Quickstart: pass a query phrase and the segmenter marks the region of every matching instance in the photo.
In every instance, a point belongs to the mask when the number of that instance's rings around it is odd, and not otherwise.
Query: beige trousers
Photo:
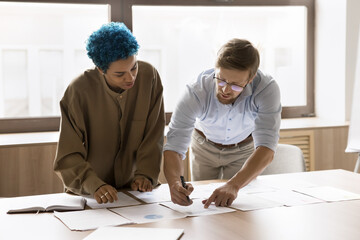
[[[232,148],[220,148],[216,146],[209,142],[196,131],[193,131],[191,144],[190,159],[192,167],[192,181],[206,180],[215,179],[229,179],[237,173],[242,167],[245,162],[249,157],[253,153],[254,149],[253,141],[248,142],[237,146]]]

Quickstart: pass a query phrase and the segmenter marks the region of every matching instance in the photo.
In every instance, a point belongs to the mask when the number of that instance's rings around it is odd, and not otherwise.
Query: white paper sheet
[[[204,199],[209,198],[215,189],[225,184],[226,183],[222,182],[220,183],[215,183],[199,185],[193,185],[194,189],[190,196],[191,199],[197,198]]]
[[[143,223],[154,222],[172,219],[185,218],[186,216],[187,215],[172,210],[158,204],[144,204],[146,205],[141,205],[129,207],[118,208],[114,208],[110,209],[112,211],[126,218],[131,220],[136,223]]]
[[[215,189],[225,184],[225,182],[221,182],[219,183],[215,183],[200,185],[194,185],[194,191],[191,193],[190,198],[192,199],[197,198],[206,199],[210,197]],[[246,186],[241,189],[240,189],[239,193],[251,193],[264,192],[275,191],[278,189],[261,183],[261,181],[255,180],[251,182]]]
[[[323,201],[313,197],[309,196],[290,190],[278,190],[280,191],[271,192],[259,193],[255,193],[253,194],[254,196],[259,197],[273,201],[281,203],[286,206],[295,206],[308,204],[319,203],[323,202]]]
[[[133,223],[131,221],[110,211],[107,209],[95,209],[93,210],[88,210],[68,212],[54,212],[54,216],[64,223],[70,230],[77,230],[84,231],[94,229],[105,226],[115,226]]]
[[[92,197],[86,196],[83,197],[85,198],[87,202],[86,203],[89,207],[93,209],[106,208],[120,207],[127,206],[137,205],[141,204],[140,202],[133,198],[129,196],[122,192],[117,192],[118,200],[113,202],[114,203],[107,202],[109,203],[98,204],[96,200]]]
[[[319,187],[301,188],[297,188],[296,191],[305,194],[309,195],[322,200],[330,202],[337,201],[351,200],[360,199],[360,194],[358,194],[346,191],[341,189],[328,186],[317,186]]]
[[[116,240],[120,239],[143,240],[176,240],[180,238],[184,232],[184,229],[162,228],[149,228],[127,227],[103,227],[96,230],[85,238],[83,240]]]
[[[230,207],[244,211],[248,211],[262,209],[268,208],[279,207],[283,206],[283,204],[281,203],[255,196],[254,194],[238,194],[238,196],[234,201]]]
[[[193,199],[193,204],[189,206],[182,206],[175,204],[171,202],[164,202],[160,204],[163,205],[174,210],[182,213],[186,215],[187,216],[200,216],[218,214],[232,212],[237,211],[235,210],[230,208],[224,207],[217,207],[213,204],[211,204],[208,208],[204,208],[204,204],[202,203],[202,199]]]
[[[255,179],[256,180],[254,180],[244,187],[240,189],[239,193],[254,193],[269,192],[276,191],[277,189],[277,188],[264,184],[260,181]]]
[[[163,184],[149,192],[129,191],[129,193],[146,203],[156,203],[166,201],[171,201],[171,198],[169,189],[168,184]]]
[[[308,187],[314,187],[318,185],[316,185],[306,181],[298,180],[290,180],[284,181],[283,178],[277,178],[275,177],[271,179],[264,178],[267,176],[258,176],[257,179],[258,183],[262,185],[270,187],[276,189],[282,189],[293,190],[297,188]]]

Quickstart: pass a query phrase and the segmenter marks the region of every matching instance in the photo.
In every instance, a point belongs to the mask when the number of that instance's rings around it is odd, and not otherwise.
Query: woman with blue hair
[[[163,102],[163,89],[160,77],[156,69],[148,63],[137,60],[136,56],[139,46],[135,38],[126,26],[122,23],[112,22],[104,25],[90,36],[87,42],[87,54],[94,63],[96,68],[85,71],[70,84],[60,102],[61,114],[61,121],[60,136],[54,166],[55,171],[63,181],[66,190],[78,194],[89,194],[94,196],[98,203],[112,202],[117,200],[117,189],[130,186],[132,190],[151,191],[158,182],[162,153],[164,135],[165,118]]]

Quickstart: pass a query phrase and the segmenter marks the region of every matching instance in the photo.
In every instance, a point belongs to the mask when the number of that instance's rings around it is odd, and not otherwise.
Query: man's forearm
[[[164,152],[164,174],[166,178],[169,185],[170,185],[176,181],[180,181],[180,176],[183,175],[183,160],[181,159],[181,155],[176,152],[168,150]]]
[[[259,175],[261,174],[266,167],[270,164],[273,159],[274,155],[274,152],[270,149],[265,147],[259,146],[254,152],[245,163],[243,167],[239,170],[237,174],[229,180],[229,184],[230,183],[234,185],[238,188],[238,190],[242,188],[248,184]]]

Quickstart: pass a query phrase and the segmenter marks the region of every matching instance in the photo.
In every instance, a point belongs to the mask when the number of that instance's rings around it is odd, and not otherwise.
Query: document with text
[[[282,203],[285,206],[294,206],[310,204],[325,202],[322,200],[290,190],[284,190],[286,189],[282,190],[279,190],[274,192],[256,193],[252,194],[252,195],[266,199],[276,202]]]
[[[140,202],[133,198],[122,192],[117,192],[118,200],[111,203],[110,202],[106,203],[99,204],[93,197],[85,196],[83,197],[86,199],[86,203],[89,207],[93,209],[106,208],[121,207],[126,206],[137,205],[141,204]]]
[[[208,208],[204,208],[204,204],[202,203],[202,199],[193,199],[193,204],[188,206],[181,206],[172,202],[162,202],[161,205],[165,206],[183,214],[187,216],[201,216],[226,213],[231,212],[237,211],[236,210],[226,207],[217,207],[213,204],[211,204]]]
[[[166,201],[170,201],[171,199],[170,193],[169,189],[168,184],[163,184],[161,185],[149,192],[129,191],[130,194],[143,201],[146,203],[156,203]]]
[[[237,198],[234,201],[231,206],[233,208],[238,209],[242,211],[248,211],[262,209],[268,208],[279,207],[284,206],[283,203],[278,202],[256,196],[255,194],[238,194]]]
[[[316,187],[300,188],[294,189],[298,192],[326,201],[331,202],[336,201],[353,200],[360,199],[360,194],[358,194],[341,189],[333,187],[327,186],[320,186]]]
[[[54,212],[54,216],[62,222],[71,230],[78,230],[83,231],[90,230],[105,226],[116,226],[120,225],[129,224],[133,222],[129,220],[112,212],[107,209],[95,209],[93,210],[88,210],[69,212]]]
[[[185,218],[187,216],[185,214],[177,212],[168,208],[155,203],[156,204],[147,204],[129,207],[115,208],[109,209],[112,211],[128,219],[129,219],[135,223],[144,223],[162,221],[166,220],[173,219]]]

